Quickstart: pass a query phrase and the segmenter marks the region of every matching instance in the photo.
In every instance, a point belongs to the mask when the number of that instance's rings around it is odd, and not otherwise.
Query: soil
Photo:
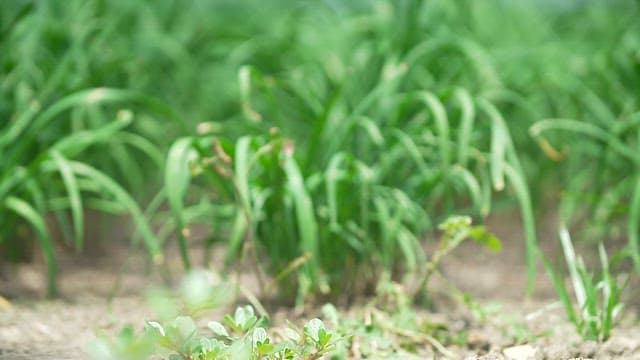
[[[489,220],[489,226],[503,241],[503,252],[496,254],[469,243],[456,250],[442,265],[443,278],[436,278],[431,284],[434,306],[428,310],[417,308],[416,314],[440,323],[451,332],[465,332],[463,344],[447,346],[459,359],[640,359],[640,323],[637,318],[640,309],[634,288],[629,288],[625,316],[608,341],[601,343],[581,340],[567,320],[544,271],[538,271],[534,296],[526,296],[526,276],[521,228],[517,220]],[[152,316],[145,300],[145,293],[150,286],[173,286],[182,269],[176,251],[171,251],[164,271],[151,271],[142,254],[136,255],[125,246],[111,245],[96,254],[78,256],[59,250],[61,272],[59,278],[61,298],[46,301],[43,296],[45,285],[41,260],[30,264],[5,266],[0,273],[0,359],[88,359],[84,349],[99,333],[115,334],[123,325],[132,324],[137,328]],[[445,295],[448,282],[472,297],[475,310],[455,302]],[[543,231],[545,251],[553,253],[555,247],[552,233]],[[275,319],[298,318],[297,314],[280,310]],[[429,344],[424,343],[425,352],[417,351],[427,358],[433,353]],[[343,309],[348,316],[359,316],[359,309]],[[353,359],[365,357],[354,349]]]

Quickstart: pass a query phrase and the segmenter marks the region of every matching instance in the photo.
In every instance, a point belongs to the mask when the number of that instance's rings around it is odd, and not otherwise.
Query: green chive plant
[[[148,178],[162,168],[163,156],[158,135],[178,124],[172,110],[152,97],[117,79],[120,75],[115,62],[110,62],[109,39],[117,26],[115,22],[103,27],[98,18],[98,2],[9,1],[4,3],[0,18],[0,151],[0,260],[17,260],[29,251],[31,239],[36,239],[43,256],[47,271],[49,296],[57,293],[54,227],[60,232],[66,245],[81,251],[85,242],[86,210],[91,209],[113,214],[129,213],[151,258],[158,263],[162,260],[162,249],[138,201],[150,196]]]
[[[233,142],[218,137],[206,136],[181,139],[172,146],[167,159],[165,184],[181,243],[185,243],[182,228],[187,225],[186,209],[200,208],[201,198],[194,204],[184,204],[189,184],[210,186],[215,204],[234,204],[235,211],[213,218],[214,225],[227,224],[228,259],[233,259],[247,246],[267,256],[274,275],[283,270],[292,262],[310,253],[299,274],[300,295],[312,290],[328,290],[348,273],[354,274],[362,265],[393,272],[397,269],[413,272],[427,260],[421,254],[420,239],[433,225],[435,213],[443,208],[458,209],[480,216],[490,208],[493,183],[502,188],[505,176],[517,192],[530,225],[530,254],[535,254],[535,236],[530,202],[525,182],[517,168],[517,159],[500,116],[490,103],[480,101],[478,107],[488,112],[487,130],[492,137],[490,153],[484,154],[467,138],[458,139],[458,148],[463,154],[453,151],[455,142],[449,138],[449,121],[442,101],[430,93],[412,95],[426,102],[426,111],[416,115],[406,132],[393,127],[383,131],[372,118],[346,119],[354,123],[321,130],[321,134],[310,133],[320,145],[308,146],[309,140],[296,140],[282,136],[284,129],[272,128],[268,135],[245,136]],[[465,105],[474,106],[462,90],[456,99]],[[467,168],[452,160],[456,155],[468,162]],[[318,147],[326,149],[323,153],[316,153]],[[466,120],[472,122],[472,116],[466,113]],[[306,158],[313,153],[312,162]],[[333,156],[326,153],[333,148]]]
[[[84,209],[92,208],[111,213],[131,212],[152,258],[160,259],[160,239],[165,239],[167,230],[155,236],[143,216],[151,217],[162,204],[164,194],[160,194],[146,211],[136,201],[146,199],[155,189],[157,170],[163,167],[162,145],[170,142],[201,118],[226,118],[232,116],[235,96],[234,87],[219,87],[219,83],[233,84],[237,64],[258,57],[267,68],[275,69],[282,65],[282,54],[292,43],[286,26],[271,32],[275,23],[287,24],[288,19],[280,16],[281,4],[273,3],[251,12],[259,21],[245,22],[248,7],[254,5],[253,1],[180,4],[170,0],[160,2],[100,1],[51,1],[9,0],[4,3],[0,15],[0,160],[0,249],[2,258],[16,259],[24,249],[25,239],[33,237],[28,228],[33,227],[44,253],[49,275],[49,293],[54,293],[56,267],[49,225],[54,217],[67,242],[81,250],[85,230]],[[265,34],[262,39],[252,39],[259,33]],[[169,68],[174,76],[165,76]],[[202,42],[215,45],[201,47]]]
[[[411,7],[389,5],[356,19],[374,34],[371,38],[352,29],[348,20],[320,32],[302,27],[299,31],[309,37],[324,33],[331,41],[344,26],[347,32],[318,59],[307,58],[305,64],[275,74],[261,68],[259,63],[240,67],[238,73],[242,118],[219,129],[202,127],[210,133],[176,140],[169,153],[165,176],[165,188],[185,258],[186,240],[181,236],[187,221],[184,212],[206,201],[187,190],[209,186],[213,205],[232,204],[236,210],[209,217],[214,227],[227,226],[221,233],[229,235],[229,260],[247,246],[267,255],[269,267],[276,275],[298,259],[306,258],[298,277],[299,300],[310,291],[329,291],[348,274],[358,274],[363,266],[376,269],[365,283],[374,281],[379,270],[395,273],[417,270],[426,261],[420,250],[420,240],[447,214],[457,211],[482,218],[490,212],[497,193],[508,186],[519,203],[524,218],[530,279],[534,277],[536,246],[534,215],[526,178],[506,122],[498,107],[485,97],[465,88],[433,83],[424,72],[438,53],[430,42],[401,46],[392,40],[403,35],[393,32],[395,12],[411,17],[406,24],[422,21]],[[248,134],[237,139],[226,135],[234,132]],[[313,40],[323,44],[330,41],[321,37]],[[349,287],[362,282],[351,279]],[[376,46],[385,39],[383,47]]]
[[[79,152],[61,154],[67,161],[78,161],[101,172],[138,198],[156,190],[151,179],[164,179],[164,188],[144,213],[162,225],[156,243],[177,234],[186,268],[190,266],[185,226],[193,222],[208,222],[216,239],[230,239],[229,261],[245,247],[269,256],[269,268],[276,274],[299,268],[302,289],[326,289],[344,274],[369,265],[395,273],[420,268],[419,240],[450,213],[465,213],[481,219],[498,206],[518,204],[524,220],[529,280],[534,278],[536,255],[535,212],[545,210],[545,196],[529,195],[563,192],[563,209],[578,225],[583,218],[614,237],[624,232],[637,268],[640,196],[633,150],[637,146],[639,9],[637,2],[614,0],[605,2],[465,1],[316,1],[291,3],[285,0],[258,1],[94,0],[44,1],[6,0],[0,13],[0,119],[2,162],[0,198],[5,216],[0,223],[3,244],[15,249],[20,230],[12,225],[18,216],[45,233],[47,218],[39,196],[25,194],[28,181],[10,187],[24,166],[33,174],[50,145],[72,133],[94,132],[107,125],[120,109],[131,109],[135,118],[122,137],[116,132]],[[68,174],[54,184],[38,184],[42,189],[56,189],[55,215],[67,234],[78,236],[81,227],[77,195],[62,196]],[[107,89],[108,98],[117,92],[118,102],[86,104],[84,89]],[[140,204],[121,205],[94,199],[90,205],[111,211],[142,213]],[[30,120],[48,113],[52,118],[33,128]],[[172,144],[166,167],[155,146],[164,152]],[[149,231],[142,230],[147,246],[152,249]],[[170,215],[158,211],[168,201]],[[627,193],[634,194],[631,203],[624,201]],[[72,142],[90,141],[77,135]],[[587,134],[593,142],[574,135]],[[69,209],[70,222],[61,211]]]
[[[48,294],[53,295],[56,291],[56,264],[54,250],[54,243],[48,223],[49,219],[55,219],[70,243],[78,250],[83,248],[85,225],[85,209],[91,208],[111,213],[130,213],[143,239],[150,256],[156,261],[162,261],[162,250],[140,207],[129,192],[110,175],[91,165],[91,154],[96,154],[101,148],[110,151],[139,151],[161,166],[162,159],[158,150],[153,144],[129,129],[139,116],[126,108],[117,111],[114,118],[108,117],[113,113],[105,108],[108,104],[129,103],[150,100],[125,90],[100,88],[83,91],[70,95],[45,108],[41,107],[29,88],[18,88],[16,101],[29,105],[16,104],[17,108],[23,109],[1,127],[0,146],[3,156],[0,163],[0,244],[7,248],[11,257],[11,251],[18,251],[29,236],[24,228],[32,228],[44,256],[48,277]],[[130,156],[111,160],[124,171],[130,167],[135,167],[135,157]],[[71,113],[71,119],[65,117]],[[65,129],[73,129],[65,133]]]

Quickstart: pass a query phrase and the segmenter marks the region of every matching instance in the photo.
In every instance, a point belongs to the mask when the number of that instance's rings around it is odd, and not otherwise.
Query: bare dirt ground
[[[581,340],[567,321],[544,272],[539,270],[535,295],[527,298],[524,259],[519,226],[516,221],[509,225],[489,226],[503,241],[504,250],[498,254],[480,249],[474,244],[466,244],[443,262],[442,272],[450,282],[473,298],[475,311],[446,297],[443,281],[433,281],[434,309],[415,309],[420,315],[443,322],[450,332],[465,332],[464,344],[447,346],[461,359],[527,359],[526,352],[532,353],[531,359],[640,359],[640,327],[637,319],[639,307],[636,289],[632,288],[628,292],[626,315],[609,340],[603,343]],[[158,271],[150,272],[141,259],[144,255],[132,256],[124,247],[109,249],[108,256],[100,255],[93,259],[86,256],[62,255],[60,280],[61,298],[54,300],[43,300],[44,279],[42,267],[36,263],[5,268],[0,279],[0,295],[8,301],[0,303],[0,359],[89,359],[84,350],[89,342],[100,332],[115,334],[125,323],[139,327],[152,316],[145,302],[145,291],[152,285],[167,285],[167,278],[179,278],[180,266],[178,259],[172,255],[170,265],[171,275],[160,276]],[[357,309],[343,309],[348,314],[358,313]],[[354,353],[352,358],[364,358],[362,354]],[[555,245],[548,245],[546,251],[553,251]],[[368,358],[389,358],[388,355]],[[275,317],[290,317],[285,313]]]

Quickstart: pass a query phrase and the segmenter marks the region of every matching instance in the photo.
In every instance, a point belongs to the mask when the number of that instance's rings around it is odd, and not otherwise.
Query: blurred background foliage
[[[82,249],[86,209],[131,214],[150,256],[159,263],[166,240],[177,236],[185,264],[189,267],[187,228],[192,223],[210,224],[210,240],[227,243],[229,263],[251,246],[273,274],[286,274],[293,265],[303,267],[296,281],[299,296],[315,290],[329,291],[347,275],[366,265],[379,270],[366,273],[372,282],[381,271],[396,274],[418,269],[425,260],[420,240],[445,218],[454,213],[469,214],[480,220],[496,210],[517,206],[523,218],[531,280],[537,255],[536,216],[560,206],[560,218],[595,239],[626,238],[629,252],[639,270],[640,175],[639,170],[640,4],[634,0],[588,1],[447,1],[443,0],[355,1],[225,0],[159,1],[93,0],[45,1],[7,0],[0,5],[0,242],[4,257],[18,259],[29,239],[37,238],[49,268],[51,293],[55,291],[55,251],[50,229],[56,222],[68,243]]]

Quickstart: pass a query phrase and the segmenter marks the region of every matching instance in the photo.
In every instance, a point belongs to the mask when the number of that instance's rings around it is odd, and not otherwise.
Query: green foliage
[[[190,159],[193,176],[197,174],[198,188],[208,185],[213,190],[214,200],[218,205],[225,199],[236,206],[236,215],[230,219],[228,214],[212,218],[212,224],[230,223],[228,259],[234,259],[240,252],[242,244],[254,246],[269,259],[271,268],[276,274],[307,253],[312,255],[302,266],[299,281],[303,295],[312,289],[323,289],[344,279],[350,263],[365,264],[391,271],[402,263],[405,271],[414,271],[425,262],[418,239],[429,230],[433,221],[429,214],[448,203],[453,209],[458,207],[478,214],[481,207],[490,205],[490,184],[479,185],[490,178],[483,177],[482,162],[477,163],[478,175],[459,165],[442,166],[442,160],[431,156],[443,150],[435,143],[425,142],[417,135],[415,140],[408,135],[417,131],[405,133],[397,130],[382,131],[371,119],[364,119],[372,131],[358,143],[369,148],[359,159],[351,141],[339,144],[333,157],[324,152],[310,162],[304,158],[312,149],[280,135],[280,131],[274,128],[268,136],[243,136],[234,143],[214,137],[206,137],[183,139],[174,144],[167,160],[165,192],[175,198],[170,202],[176,223],[185,226],[182,216],[186,189],[193,180],[186,171],[185,159]],[[328,143],[320,146],[329,149],[338,135],[334,132],[333,136],[323,135]],[[349,130],[345,136],[360,136],[359,130]],[[439,100],[429,94],[428,99],[439,105]],[[465,205],[465,201],[471,201],[471,208]],[[411,156],[402,156],[408,150]],[[182,172],[173,170],[182,166]],[[497,157],[501,163],[505,158]]]
[[[244,120],[233,126],[251,134],[231,141],[193,138],[176,142],[173,150],[200,141],[210,144],[194,145],[204,178],[215,176],[230,177],[231,186],[220,185],[219,179],[208,181],[216,198],[234,199],[237,207],[229,242],[231,254],[238,253],[243,240],[261,245],[268,255],[276,272],[307,253],[311,254],[299,281],[303,295],[311,289],[324,289],[351,271],[346,267],[368,265],[391,271],[399,267],[412,272],[426,260],[419,257],[419,241],[444,215],[456,211],[481,217],[490,212],[495,195],[492,189],[503,190],[506,184],[512,185],[525,217],[530,279],[534,277],[536,246],[533,212],[525,177],[505,121],[496,106],[482,96],[474,96],[467,89],[450,86],[434,87],[434,92],[425,90],[413,72],[427,62],[426,55],[394,48],[377,50],[370,40],[353,33],[352,46],[337,49],[336,60],[342,68],[353,64],[350,75],[335,75],[324,61],[310,59],[303,68],[295,68],[271,76],[252,66],[238,69]],[[184,174],[173,171],[184,157],[174,157],[175,163],[167,167],[167,186],[184,185]],[[172,206],[176,223],[183,223],[179,216],[184,186],[166,191],[177,197]],[[371,26],[383,26],[376,22],[381,14],[371,14]],[[230,221],[213,218],[214,225]],[[224,155],[213,152],[219,148],[224,148]],[[359,55],[358,45],[366,47]],[[362,83],[369,78],[376,81]]]
[[[224,321],[225,325],[216,321],[210,321],[207,325],[208,331],[202,332],[191,317],[179,316],[172,320],[165,322],[149,321],[141,334],[135,334],[131,327],[125,327],[115,339],[100,338],[91,344],[89,351],[94,360],[123,359],[144,359],[153,356],[160,356],[165,359],[206,360],[240,359],[244,360],[311,359],[318,359],[331,353],[339,340],[337,334],[327,329],[320,319],[311,319],[301,330],[292,325],[281,330],[284,336],[275,337],[267,333],[268,320],[263,317],[259,319],[255,316],[251,306],[237,307],[234,315],[225,314]]]
[[[119,109],[111,119],[110,104],[153,103],[150,99],[129,91],[114,89],[100,88],[78,92],[63,98],[45,108],[41,108],[34,92],[25,86],[16,91],[16,114],[7,123],[3,124],[0,139],[0,150],[3,155],[0,165],[0,201],[3,205],[0,209],[0,243],[16,251],[29,236],[24,229],[25,225],[32,227],[38,238],[48,271],[48,294],[53,295],[56,291],[56,266],[52,236],[48,224],[51,214],[55,215],[66,241],[72,243],[77,250],[81,250],[84,242],[84,216],[86,207],[112,213],[130,212],[142,236],[150,256],[157,261],[162,261],[162,253],[159,244],[138,204],[121,183],[114,179],[116,173],[108,174],[89,163],[112,165],[118,170],[135,174],[138,170],[137,159],[141,153],[144,158],[151,158],[159,166],[163,160],[157,147],[131,129],[138,118],[131,110]],[[118,159],[109,158],[105,164],[95,157],[101,148],[117,153],[125,152],[125,156]],[[126,154],[133,149],[141,150],[137,156]],[[66,118],[71,113],[71,119]]]
[[[560,238],[572,285],[577,307],[575,308],[563,279],[559,273],[555,271],[551,265],[545,261],[545,266],[552,279],[558,295],[565,308],[568,316],[578,332],[583,338],[588,339],[603,341],[608,339],[616,320],[620,318],[624,305],[621,301],[620,295],[626,284],[621,286],[611,267],[604,247],[601,242],[598,247],[601,265],[601,273],[594,278],[593,274],[589,272],[581,258],[576,256],[567,228],[561,228],[560,233]]]
[[[6,0],[0,13],[0,244],[14,254],[33,228],[49,270],[50,292],[54,292],[56,266],[49,224],[54,215],[68,242],[80,249],[85,241],[84,209],[93,208],[112,213],[130,212],[151,257],[161,260],[161,244],[177,236],[184,265],[190,269],[188,226],[194,223],[209,223],[213,240],[228,243],[227,263],[251,253],[256,268],[264,261],[283,289],[293,283],[300,301],[310,292],[344,292],[377,280],[379,273],[399,274],[422,270],[428,263],[419,242],[454,212],[480,219],[499,209],[517,204],[523,219],[529,283],[534,279],[537,257],[535,216],[547,210],[547,194],[562,194],[561,217],[570,224],[597,228],[596,238],[627,237],[627,250],[640,272],[640,180],[638,176],[638,89],[640,85],[638,3],[624,0],[564,2],[506,1],[286,1],[68,0]],[[344,275],[363,273],[362,269],[373,269],[362,282]],[[160,181],[163,187],[147,208],[140,204],[157,191]],[[152,233],[149,218],[158,224],[159,232]],[[294,289],[284,289],[283,297],[292,299]],[[297,282],[285,279],[297,271]]]
[[[638,169],[640,159],[636,150],[640,140],[637,135],[640,124],[638,113],[621,115],[619,119],[610,119],[607,124],[597,123],[593,124],[571,119],[545,119],[534,124],[530,129],[531,134],[544,146],[551,147],[543,134],[562,131],[580,137],[582,145],[573,150],[567,157],[568,166],[572,169],[567,186],[568,190],[564,197],[561,209],[561,215],[567,222],[577,222],[586,216],[591,220],[591,227],[598,231],[594,235],[601,237],[615,236],[616,227],[611,224],[619,224],[621,220],[626,221],[626,236],[628,240],[628,249],[637,271],[640,271],[640,242],[639,238],[640,228],[638,217],[640,213],[640,178],[629,169]],[[589,159],[589,166],[584,166],[585,159]]]
[[[452,343],[454,334],[445,324],[433,323],[430,318],[419,315],[406,293],[399,291],[397,285],[390,282],[381,283],[374,301],[361,309],[362,313],[343,313],[330,303],[322,307],[323,318],[336,329],[330,330],[321,319],[315,318],[307,322],[300,328],[291,322],[273,327],[266,315],[258,315],[251,306],[238,306],[233,313],[225,314],[220,321],[201,321],[202,317],[193,312],[194,307],[200,310],[217,308],[222,304],[231,300],[228,285],[215,280],[210,272],[192,271],[184,278],[176,296],[156,293],[149,298],[151,307],[157,311],[158,320],[146,322],[144,329],[136,332],[132,326],[125,326],[115,337],[102,333],[86,348],[91,358],[97,360],[120,359],[261,359],[318,359],[323,358],[344,359],[353,354],[377,357],[400,356],[404,358],[416,358],[437,352],[454,359],[455,355],[444,347]],[[443,343],[434,337],[432,332],[442,339]]]
[[[195,165],[218,201],[219,196],[235,206],[235,216],[226,212],[210,213],[212,226],[230,235],[229,260],[248,244],[269,255],[271,270],[277,273],[298,259],[307,258],[298,281],[303,294],[312,289],[325,290],[361,265],[395,271],[399,266],[411,272],[426,261],[416,254],[418,240],[446,215],[456,212],[483,217],[494,209],[496,200],[518,201],[524,221],[529,285],[533,283],[537,252],[534,208],[543,204],[541,196],[530,196],[530,183],[538,194],[561,171],[544,159],[545,154],[555,154],[548,141],[543,141],[536,130],[534,140],[522,130],[542,118],[577,108],[568,104],[589,97],[593,111],[604,115],[603,100],[592,94],[591,87],[615,81],[628,93],[633,93],[633,83],[607,78],[600,62],[587,60],[590,48],[583,32],[572,27],[566,33],[558,30],[565,19],[577,20],[559,9],[546,11],[532,4],[418,2],[380,3],[377,7],[339,6],[340,11],[316,4],[296,10],[296,17],[290,21],[291,33],[309,41],[294,42],[282,54],[292,55],[276,69],[250,58],[237,68],[240,116],[233,122],[207,123],[210,130],[201,140],[195,137],[175,143],[174,149],[204,141],[192,155],[210,163]],[[618,34],[633,44],[633,22],[625,22],[607,34],[601,27],[619,11],[636,11],[621,4],[606,8],[590,4],[572,11],[588,17],[602,33],[602,42]],[[173,192],[172,210],[178,228],[186,225],[180,214],[185,198],[184,175],[167,168],[167,186],[181,189]],[[627,54],[631,48],[627,44],[601,56],[633,74],[633,60],[618,63],[617,54]],[[607,80],[595,80],[581,88],[582,99],[571,95],[586,73],[595,73]],[[526,19],[527,26],[506,21],[510,16],[495,16],[504,11]],[[561,59],[563,54],[573,59],[570,65],[548,63],[547,58]],[[637,108],[635,99],[628,97],[621,116]],[[637,247],[634,221],[629,222],[630,245]],[[566,44],[578,44],[579,55],[570,54]],[[569,124],[577,131],[592,124]],[[580,157],[572,158],[570,168],[580,165]],[[224,155],[211,150],[220,142]],[[583,151],[594,152],[582,144],[574,144]],[[546,145],[540,153],[535,140]],[[521,64],[535,62],[523,72]],[[202,189],[203,180],[197,179],[197,190]],[[597,15],[595,9],[606,11],[606,15]],[[510,186],[506,197],[499,192]],[[562,127],[561,121],[553,121],[554,127]],[[615,192],[618,200],[624,191]]]
[[[157,263],[162,262],[162,250],[159,242],[143,212],[141,202],[151,195],[150,186],[159,183],[149,179],[163,164],[162,135],[177,124],[174,112],[142,89],[124,81],[118,63],[112,56],[127,57],[124,51],[111,51],[112,39],[119,36],[114,18],[99,19],[99,1],[41,2],[15,0],[4,2],[0,16],[0,171],[0,243],[3,259],[20,260],[30,248],[31,237],[38,239],[48,273],[48,295],[56,293],[55,231],[61,233],[65,244],[79,251],[84,247],[86,234],[86,211],[90,209],[112,214],[130,213],[150,257]]]
[[[427,287],[430,277],[439,270],[438,268],[443,260],[448,255],[466,240],[470,239],[485,247],[495,252],[499,252],[502,246],[500,240],[483,226],[471,226],[471,217],[465,216],[451,216],[439,225],[438,228],[442,233],[438,248],[433,253],[419,275],[418,286],[414,288],[413,298],[421,292],[427,292]]]

